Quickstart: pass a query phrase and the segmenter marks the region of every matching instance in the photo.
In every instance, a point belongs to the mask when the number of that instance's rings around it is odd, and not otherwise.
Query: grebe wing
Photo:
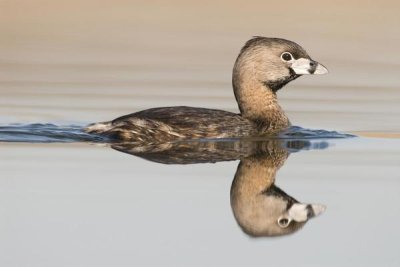
[[[243,118],[238,114],[226,111],[213,109],[202,108],[182,106],[178,106],[176,107],[167,107],[153,108],[122,116],[112,121],[113,124],[118,124],[122,122],[127,122],[131,121],[136,123],[137,119],[151,120],[161,122],[168,125],[178,127],[193,127],[194,125],[201,126],[217,125],[222,124],[226,121],[237,121],[235,122],[243,121]]]

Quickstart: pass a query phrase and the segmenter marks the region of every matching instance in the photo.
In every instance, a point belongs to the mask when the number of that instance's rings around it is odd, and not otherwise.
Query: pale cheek
[[[271,69],[267,71],[267,73],[266,77],[267,79],[272,81],[279,80],[286,77],[290,76],[290,72],[288,68],[286,67],[281,67],[281,66],[279,67],[271,68]]]

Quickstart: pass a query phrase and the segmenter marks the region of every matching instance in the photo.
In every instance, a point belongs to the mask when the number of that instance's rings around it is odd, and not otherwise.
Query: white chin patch
[[[292,205],[288,212],[289,213],[289,217],[295,221],[300,222],[308,221],[306,220],[308,219],[307,212],[307,204],[297,203],[296,203]]]
[[[297,74],[300,75],[311,74],[310,69],[311,71],[311,67],[310,65],[311,61],[308,59],[304,58],[300,58],[296,60],[295,59],[291,66],[292,70]]]
[[[324,74],[328,73],[328,70],[321,64],[315,61],[313,61],[309,59],[304,58],[300,58],[298,59],[293,61],[291,68],[295,73],[299,75],[316,74]]]

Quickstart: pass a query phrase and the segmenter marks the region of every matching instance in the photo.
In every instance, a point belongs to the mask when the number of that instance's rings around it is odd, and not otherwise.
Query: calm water
[[[400,44],[399,3],[392,1],[381,3],[366,1],[362,7],[356,2],[324,4],[314,1],[296,8],[284,4],[253,1],[250,5],[231,2],[197,4],[175,1],[167,4],[131,3],[123,1],[100,5],[91,1],[41,1],[34,2],[1,1],[0,31],[0,266],[239,266],[258,265],[281,266],[400,266],[398,251],[400,204],[400,53],[396,52]],[[81,127],[91,122],[108,120],[124,114],[155,106],[190,105],[237,111],[230,83],[232,66],[240,47],[252,35],[278,36],[293,40],[304,46],[313,58],[328,67],[330,75],[317,77],[302,77],[283,89],[278,95],[293,124],[309,129],[324,129],[318,132],[295,128],[300,135],[289,135],[283,140],[227,140],[211,143],[201,142],[174,144],[145,153],[125,144],[109,144],[104,140],[81,133]],[[295,200],[301,203],[325,205],[326,211],[304,224],[277,233],[276,224],[279,208]],[[359,136],[352,138],[343,136],[338,133],[349,133]]]

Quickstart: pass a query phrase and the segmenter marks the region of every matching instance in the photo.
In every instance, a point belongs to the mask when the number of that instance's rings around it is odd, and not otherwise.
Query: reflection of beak
[[[299,58],[292,63],[291,68],[295,73],[299,75],[308,74],[327,74],[328,70],[321,64],[317,62],[310,59],[303,58]]]
[[[304,222],[311,218],[312,218],[321,214],[326,210],[326,206],[318,204],[310,204],[294,203],[288,212],[291,219],[297,222]]]

